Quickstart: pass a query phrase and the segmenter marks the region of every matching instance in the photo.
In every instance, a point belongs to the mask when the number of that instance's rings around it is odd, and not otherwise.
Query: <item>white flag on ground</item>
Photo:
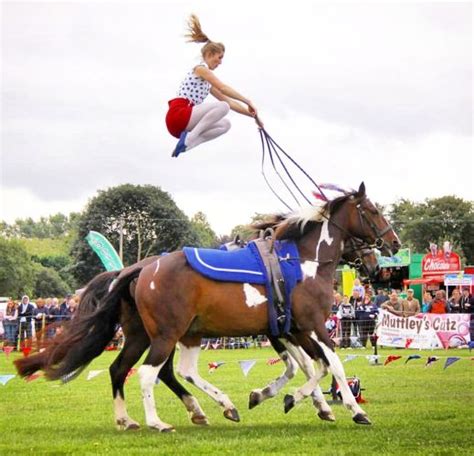
[[[90,380],[99,375],[106,370],[90,370],[87,377],[87,380]]]
[[[247,376],[251,369],[252,369],[256,362],[256,360],[242,360],[244,361],[239,361],[240,366],[245,377],[246,376]]]

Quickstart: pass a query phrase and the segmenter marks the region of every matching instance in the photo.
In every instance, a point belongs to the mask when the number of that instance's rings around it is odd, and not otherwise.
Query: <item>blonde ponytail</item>
[[[200,22],[196,14],[191,14],[187,22],[187,32],[184,36],[187,38],[187,42],[206,43],[201,49],[201,53],[203,58],[208,54],[212,55],[216,53],[225,52],[225,46],[221,43],[211,41],[208,37],[202,30]]]

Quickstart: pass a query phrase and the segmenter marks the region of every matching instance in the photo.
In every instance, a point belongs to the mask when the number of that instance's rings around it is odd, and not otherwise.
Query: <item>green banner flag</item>
[[[123,264],[119,256],[116,251],[108,240],[101,234],[95,231],[90,231],[86,238],[85,238],[90,246],[99,257],[107,271],[115,271],[123,269]]]
[[[410,248],[402,249],[394,256],[390,257],[383,257],[376,251],[378,262],[380,267],[394,267],[409,266],[411,261]]]

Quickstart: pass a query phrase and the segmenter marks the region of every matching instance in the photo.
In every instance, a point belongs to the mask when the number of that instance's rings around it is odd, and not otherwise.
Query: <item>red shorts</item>
[[[166,116],[166,123],[168,130],[173,137],[179,138],[181,133],[185,130],[189,122],[191,115],[192,111],[193,103],[185,98],[176,98],[169,101],[169,109]]]

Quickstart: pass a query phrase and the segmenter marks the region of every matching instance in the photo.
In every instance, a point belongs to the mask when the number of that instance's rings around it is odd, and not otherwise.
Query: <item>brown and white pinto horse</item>
[[[130,299],[130,284],[138,277],[134,292],[138,311],[151,344],[150,352],[139,370],[140,379],[148,427],[163,431],[172,430],[171,426],[161,421],[156,412],[153,394],[153,386],[157,375],[166,364],[179,340],[199,340],[204,336],[240,336],[265,333],[267,329],[267,306],[247,306],[242,284],[214,282],[199,275],[189,267],[182,252],[175,252],[141,269],[127,268],[120,275],[113,289],[92,315],[76,318],[61,338],[67,352],[64,357],[51,354],[45,366],[48,377],[54,379],[73,374],[101,353],[112,336],[120,316],[121,298]],[[384,218],[366,197],[362,184],[358,192],[337,199],[305,215],[291,215],[277,227],[277,238],[296,240],[306,277],[292,292],[294,324],[293,338],[314,358],[321,358],[326,366],[335,376],[341,386],[346,385],[341,363],[334,353],[324,325],[332,298],[332,276],[341,254],[343,242],[353,235],[370,244],[377,242],[385,251],[398,250],[399,240]],[[348,399],[343,401],[352,410],[354,421],[361,423],[368,422],[365,414],[356,403],[348,387]],[[17,360],[17,366],[22,376],[34,367],[34,359]],[[116,397],[116,412],[122,406],[120,397]],[[265,295],[264,287],[256,286],[259,293]],[[302,335],[313,331],[312,337]]]

